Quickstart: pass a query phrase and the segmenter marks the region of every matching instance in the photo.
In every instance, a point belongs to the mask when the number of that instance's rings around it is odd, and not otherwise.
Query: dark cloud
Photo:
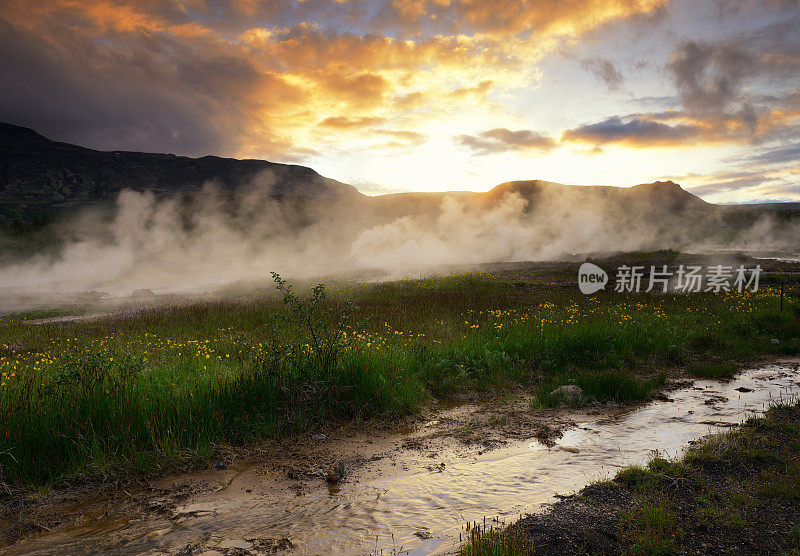
[[[751,53],[738,45],[731,43],[713,45],[689,41],[680,46],[673,54],[668,66],[685,107],[690,111],[707,112],[724,112],[733,103],[741,101],[741,90],[745,80],[757,72],[756,59]]]
[[[222,52],[197,49],[158,37],[149,37],[135,45],[114,46],[81,38],[62,28],[53,28],[48,35],[35,35],[0,18],[0,82],[0,120],[31,126],[49,137],[93,147],[168,152],[197,155],[234,152],[239,146],[240,130],[247,127],[247,113],[254,107],[247,95],[255,88],[270,82],[276,92],[287,89],[278,80],[263,76],[245,59]]]
[[[598,123],[585,125],[565,131],[562,136],[562,140],[587,143],[598,145],[613,143],[623,143],[633,146],[675,146],[696,138],[701,134],[702,130],[697,126],[684,124],[670,125],[638,117],[625,119],[615,116]]]
[[[548,150],[555,147],[556,143],[552,138],[537,132],[529,130],[520,130],[514,131],[503,128],[497,128],[483,132],[476,136],[468,135],[461,135],[456,138],[458,143],[473,150],[479,154],[486,154],[511,151]]]
[[[612,90],[618,90],[623,80],[623,76],[611,60],[603,58],[589,58],[581,62],[582,67],[595,75],[599,78]]]
[[[783,81],[787,79],[796,81],[800,66],[800,20],[796,14],[787,21],[762,27],[734,40],[718,43],[687,41],[680,45],[673,53],[667,67],[680,96],[683,109],[692,116],[701,117],[720,126],[733,124],[740,128],[739,135],[749,134],[750,140],[756,140],[764,133],[760,128],[764,117],[782,100],[749,91],[748,86],[764,79]]]

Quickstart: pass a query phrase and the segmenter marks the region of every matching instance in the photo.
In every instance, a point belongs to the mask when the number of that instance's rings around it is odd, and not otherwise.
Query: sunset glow
[[[510,179],[539,179],[572,184],[630,185],[669,178],[713,203],[800,199],[800,7],[793,1],[591,0],[308,0],[302,1],[208,0],[9,1],[0,4],[0,37],[4,54],[0,67],[3,82],[16,84],[0,91],[0,120],[31,127],[51,138],[105,150],[133,150],[255,158],[303,164],[369,194],[403,191],[484,190]]]

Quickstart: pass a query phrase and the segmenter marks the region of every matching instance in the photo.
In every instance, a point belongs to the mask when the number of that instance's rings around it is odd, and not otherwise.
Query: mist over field
[[[272,179],[265,175],[231,194],[210,181],[193,194],[157,196],[151,191],[122,190],[112,210],[85,210],[54,226],[63,240],[54,252],[40,253],[8,263],[0,268],[0,283],[7,290],[52,292],[101,291],[122,295],[143,287],[162,292],[205,290],[238,281],[264,279],[274,270],[295,278],[310,278],[324,275],[369,272],[371,277],[431,272],[450,266],[502,262],[556,260],[581,254],[658,249],[759,251],[797,248],[798,222],[780,222],[767,213],[749,216],[745,224],[730,220],[730,209],[707,204],[668,181],[628,188],[562,186],[545,182],[511,182],[484,194],[446,193],[407,200],[402,196],[313,199],[275,198]]]

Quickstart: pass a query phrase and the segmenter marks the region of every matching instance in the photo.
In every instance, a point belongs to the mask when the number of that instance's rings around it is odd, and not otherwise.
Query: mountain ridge
[[[630,210],[705,211],[717,206],[706,202],[671,181],[659,181],[628,187],[567,185],[541,180],[517,180],[501,183],[486,192],[451,191],[437,192],[405,192],[368,197],[352,186],[324,176],[305,166],[276,163],[263,160],[224,158],[211,155],[195,158],[171,154],[124,151],[101,151],[48,139],[31,128],[0,122],[0,220],[29,219],[37,214],[113,203],[121,190],[151,191],[158,195],[192,194],[200,191],[205,183],[215,183],[224,193],[236,192],[255,185],[268,188],[269,195],[278,198],[284,197],[346,200],[362,208],[369,207],[391,216],[408,213],[429,212],[447,196],[478,205],[498,202],[509,194],[519,195],[532,206],[546,199],[568,195],[573,202],[588,203],[610,201]]]
[[[24,218],[30,212],[77,208],[97,203],[112,202],[121,190],[150,191],[162,195],[198,192],[207,182],[214,182],[224,191],[241,190],[260,180],[274,196],[355,197],[363,196],[355,187],[322,176],[312,169],[297,165],[275,163],[261,160],[224,158],[211,155],[197,158],[161,153],[149,153],[126,151],[101,151],[50,140],[31,129],[0,122],[0,218]]]

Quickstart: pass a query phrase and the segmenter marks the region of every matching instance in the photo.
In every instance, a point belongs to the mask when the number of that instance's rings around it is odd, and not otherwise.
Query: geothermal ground
[[[339,279],[313,291],[312,284],[258,284],[239,285],[198,297],[137,291],[137,299],[81,298],[79,303],[53,305],[4,315],[0,400],[0,453],[4,549],[12,553],[117,552],[124,553],[266,553],[277,550],[311,553],[447,552],[479,550],[496,539],[466,523],[508,524],[548,502],[654,456],[677,458],[690,441],[735,425],[776,403],[791,401],[798,390],[799,317],[796,262],[727,255],[702,256],[658,251],[593,260],[610,272],[621,265],[760,264],[764,271],[758,292],[674,294],[600,292],[586,297],[576,289],[577,262],[503,264],[452,274],[373,283]],[[521,522],[498,542],[541,543]],[[634,533],[610,546],[614,552],[640,545]],[[631,515],[628,506],[614,515],[618,525]],[[682,546],[676,532],[671,547]]]

